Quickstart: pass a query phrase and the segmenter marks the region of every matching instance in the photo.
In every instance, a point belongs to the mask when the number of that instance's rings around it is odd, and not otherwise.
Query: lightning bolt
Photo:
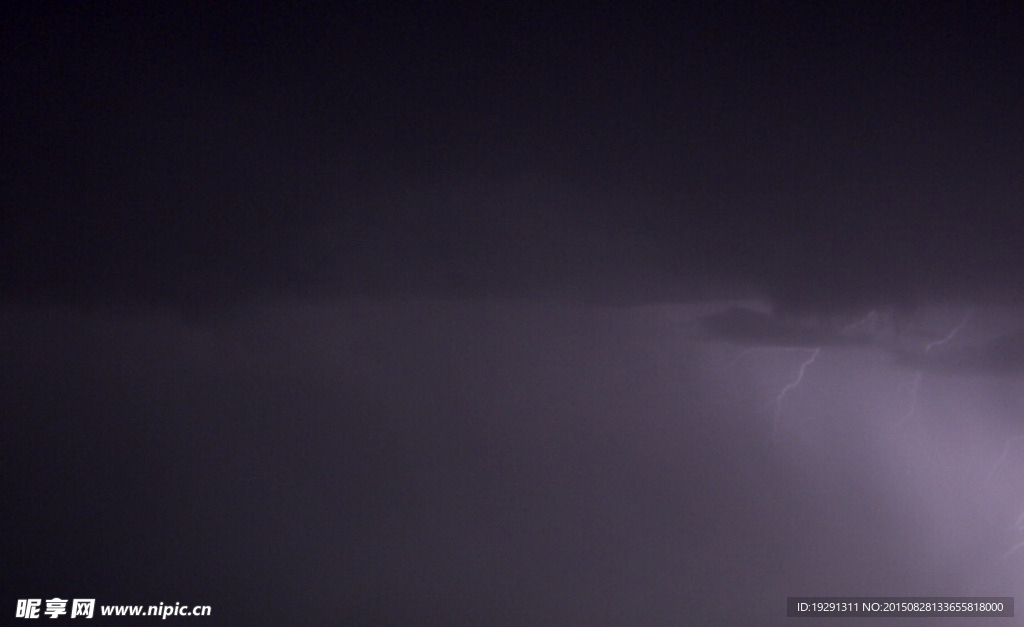
[[[1013,554],[1022,548],[1024,548],[1024,542],[1020,542],[1012,547],[1005,553],[1001,556],[1000,561],[1004,561],[1010,557]]]
[[[877,311],[873,309],[866,314],[863,318],[844,327],[840,331],[840,335],[847,335],[850,333],[863,327],[867,327],[872,334],[877,331],[878,315]]]
[[[914,416],[918,402],[918,398],[923,376],[921,372],[916,372],[912,381],[910,392],[910,401],[909,408],[906,414],[899,420],[897,424],[902,424],[909,420]],[[924,348],[924,354],[930,354],[932,350],[938,347],[944,346],[954,339],[959,332],[966,326],[971,316],[972,310],[967,310],[961,322],[948,333],[944,338],[930,342]]]
[[[787,394],[801,383],[805,375],[807,368],[817,359],[822,349],[819,347],[814,349],[801,349],[811,351],[810,356],[802,363],[794,380],[782,388],[774,402],[772,437],[772,441],[775,442],[777,435],[779,421],[781,416],[782,404]]]
[[[1011,530],[1020,530],[1024,529],[1024,511],[1022,511],[1011,528]]]
[[[1024,532],[1024,511],[1022,511],[1015,521],[1013,525],[1009,530],[1018,532],[1018,538],[1023,530]],[[999,561],[1004,561],[1019,550],[1024,548],[1024,540],[1015,544],[1000,557]],[[1017,436],[1020,437],[1024,437],[1024,436]]]
[[[1010,449],[1013,443],[1018,440],[1024,439],[1024,435],[1017,435],[1006,440],[1001,454],[996,461],[988,475],[988,480],[992,479],[996,471],[1007,457],[1010,451]],[[1019,526],[1024,520],[1024,513],[1022,515],[1015,526]]]
[[[1000,454],[989,473],[987,479],[991,481],[997,470],[1008,457],[1013,443],[1019,440],[1024,440],[1024,435],[1017,435],[1007,439]],[[1024,509],[1019,514],[1009,530],[1015,532],[1018,539],[1024,534]],[[1005,561],[1024,547],[1024,541],[1018,541],[1000,557],[999,561]]]
[[[922,380],[922,372],[916,372],[913,378],[910,391],[910,399],[909,408],[906,414],[896,423],[901,425],[911,419],[915,415],[919,392]]]
[[[926,345],[924,351],[926,354],[930,353],[933,348],[947,344],[965,327],[968,322],[971,315],[972,311],[968,310],[959,324],[949,332],[945,338],[934,341]]]
[[[944,346],[954,339],[959,332],[966,326],[970,318],[972,311],[968,310],[959,324],[948,333],[944,338],[928,343],[923,350],[928,355],[933,349]],[[1024,435],[1018,435],[1007,438],[1000,454],[994,463],[987,476],[987,481],[991,481],[1002,464],[1006,461],[1015,442],[1024,439]],[[917,401],[917,395],[922,374],[918,371],[915,375],[912,393],[911,409],[907,417],[908,418],[912,415]],[[1022,510],[1009,530],[1017,533],[1018,541],[1024,531],[1024,510]],[[1022,549],[1024,549],[1024,541],[1019,541],[1014,544],[1000,557],[998,561],[1005,561]]]

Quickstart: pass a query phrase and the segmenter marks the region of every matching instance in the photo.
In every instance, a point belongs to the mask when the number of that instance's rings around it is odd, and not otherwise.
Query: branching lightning
[[[870,332],[875,334],[879,316],[877,311],[873,309],[859,320],[852,323],[844,327],[840,331],[840,335],[847,335],[866,326]]]
[[[1000,337],[988,344],[959,348],[953,345],[974,317],[974,309],[967,309],[958,323],[941,336],[929,329],[910,329],[912,335],[904,335],[894,313],[883,310],[871,310],[858,319],[840,326],[834,318],[827,324],[781,314],[775,315],[742,308],[736,308],[702,318],[698,338],[743,346],[727,364],[731,367],[745,357],[761,353],[804,352],[794,375],[768,404],[772,414],[772,444],[777,442],[785,402],[802,383],[824,348],[832,346],[855,349],[859,347],[887,351],[898,361],[913,368],[909,386],[903,388],[903,393],[909,393],[897,424],[902,424],[920,414],[922,390],[926,389],[925,374],[936,372],[951,375],[980,373],[1013,374],[1024,370],[1024,356],[1024,331]],[[1024,447],[1024,433],[1005,439],[1002,449],[988,470],[985,481],[991,483],[1000,472],[1009,476],[1012,458]],[[1024,552],[1024,511],[1020,511],[1006,531],[1009,537],[1003,546],[1009,546],[999,560],[1019,559]]]
[[[971,310],[968,310],[965,314],[961,322],[954,328],[942,339],[931,342],[925,346],[924,351],[926,354],[930,353],[933,348],[947,344],[954,339],[957,334],[965,327],[968,322],[971,315]]]
[[[1009,531],[1016,533],[1018,539],[998,560],[1005,561],[1024,548],[1024,541],[1019,540],[1024,530],[1024,511],[1020,512]],[[944,346],[953,340],[956,336],[967,324],[971,315],[971,310],[968,310],[959,324],[948,333],[944,338],[930,342],[924,348],[924,354],[930,354],[935,349]],[[1024,435],[1018,435],[1007,438],[1000,454],[995,461],[987,476],[987,481],[991,481],[1000,467],[1006,462],[1015,443],[1024,439]],[[917,372],[914,377],[911,394],[911,405],[910,410],[904,420],[910,418],[913,414],[915,409],[922,376],[922,372]]]
[[[810,356],[802,363],[794,380],[782,388],[774,402],[772,437],[773,442],[776,440],[779,422],[781,415],[782,404],[787,394],[801,383],[805,375],[807,368],[817,359],[822,349],[819,347],[814,349],[803,349],[811,351]]]
[[[910,420],[915,414],[918,402],[918,398],[923,377],[922,372],[915,372],[911,385],[910,392],[910,401],[908,411],[897,423],[902,424]],[[972,311],[968,310],[959,324],[950,331],[946,336],[941,339],[930,342],[924,348],[924,354],[930,354],[932,350],[938,347],[944,346],[953,340],[956,336],[967,324],[970,318]]]

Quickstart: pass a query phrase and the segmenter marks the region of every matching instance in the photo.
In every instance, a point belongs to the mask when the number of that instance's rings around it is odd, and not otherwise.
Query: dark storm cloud
[[[875,339],[865,333],[855,330],[846,332],[834,321],[814,320],[764,312],[740,307],[731,307],[725,311],[700,317],[690,322],[695,339],[726,342],[752,346],[799,347],[813,348],[827,346],[867,346],[875,343]]]
[[[276,624],[287,619],[310,623],[512,624],[614,624],[633,616],[655,625],[678,613],[676,594],[686,589],[727,597],[730,572],[739,568],[743,581],[764,579],[771,565],[767,556],[725,567],[716,556],[713,520],[735,517],[728,532],[736,546],[755,551],[749,506],[763,497],[731,500],[750,469],[731,468],[711,453],[728,438],[736,447],[754,444],[718,425],[714,410],[693,400],[698,392],[685,346],[673,338],[673,316],[650,311],[636,327],[612,311],[493,302],[367,301],[310,306],[276,302],[219,326],[196,326],[170,317],[73,313],[44,309],[5,311],[5,414],[16,421],[4,441],[18,474],[7,486],[10,517],[4,547],[13,564],[5,572],[7,593],[96,595],[111,602],[208,602],[225,623]],[[771,599],[764,592],[739,611],[752,614]],[[677,453],[693,437],[705,443],[681,458]],[[704,417],[692,425],[676,419],[682,412]]]
[[[955,326],[930,307],[1022,302],[1024,97],[1021,4],[919,9],[888,3],[767,4],[757,9],[682,3],[662,12],[548,6],[537,10],[341,3],[302,10],[151,8],[24,3],[1,16],[0,306],[4,487],[3,589],[21,595],[95,595],[113,602],[204,601],[228,624],[781,624],[788,594],[1000,593],[1020,588],[1019,563],[1004,559],[1023,492],[1008,430],[1019,424],[1020,312],[1011,308],[999,325],[928,351]],[[773,314],[742,308],[714,314],[726,299],[765,299]],[[872,310],[889,312],[885,331],[856,324]],[[816,347],[815,360],[777,347]]]
[[[565,294],[584,283],[591,299],[623,303],[686,300],[689,288],[748,289],[795,313],[847,311],[882,305],[910,307],[935,299],[982,300],[1020,296],[1020,221],[1015,219],[1021,165],[1019,39],[1008,35],[1021,20],[1018,9],[995,5],[960,16],[937,10],[931,19],[877,8],[733,11],[709,8],[643,16],[549,8],[540,15],[414,8],[401,12],[369,8],[270,13],[175,15],[24,8],[9,15],[2,70],[11,96],[2,103],[11,134],[5,148],[3,295],[8,301],[110,303],[213,309],[278,293],[320,297],[342,294]],[[525,182],[560,200],[555,208],[526,196],[503,206],[464,201],[467,188],[481,196]],[[603,241],[587,235],[595,223]]]
[[[1001,484],[1017,457],[1000,460],[992,485],[978,489],[1004,444],[990,423],[1010,416],[984,414],[991,404],[970,385],[922,386],[917,420],[930,421],[932,442],[894,433],[909,392],[866,351],[824,351],[780,406],[780,440],[773,446],[765,404],[790,382],[805,357],[771,349],[722,370],[731,350],[719,343],[692,343],[682,329],[703,307],[601,308],[516,302],[399,299],[263,303],[228,320],[184,321],[173,316],[32,309],[4,311],[4,415],[14,418],[7,434],[7,516],[5,589],[16,595],[93,595],[106,602],[203,601],[228,623],[367,623],[557,625],[571,623],[676,625],[690,617],[762,625],[783,624],[787,594],[960,594],[983,581],[976,593],[1000,594],[1013,579],[989,563],[1006,551],[1003,518],[1013,519],[1011,486]],[[952,444],[955,425],[989,455],[980,462]],[[973,415],[971,424],[950,423],[945,408]]]

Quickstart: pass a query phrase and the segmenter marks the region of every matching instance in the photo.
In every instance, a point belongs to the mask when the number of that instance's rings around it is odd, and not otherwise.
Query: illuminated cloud
[[[952,348],[939,352],[924,351],[894,350],[894,362],[901,366],[923,372],[955,376],[1000,375],[1014,375],[1024,373],[1024,331],[1000,336],[980,346],[968,346]]]

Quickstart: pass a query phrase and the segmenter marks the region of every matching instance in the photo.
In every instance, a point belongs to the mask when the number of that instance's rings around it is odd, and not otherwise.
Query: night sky
[[[1014,596],[1024,582],[1024,294],[1024,8],[1017,2],[685,3],[668,11],[649,6],[326,3],[292,7],[24,2],[0,12],[0,454],[0,587],[7,612],[19,598],[92,598],[99,604],[207,604],[224,625],[777,625],[814,620],[785,618],[786,596]]]

